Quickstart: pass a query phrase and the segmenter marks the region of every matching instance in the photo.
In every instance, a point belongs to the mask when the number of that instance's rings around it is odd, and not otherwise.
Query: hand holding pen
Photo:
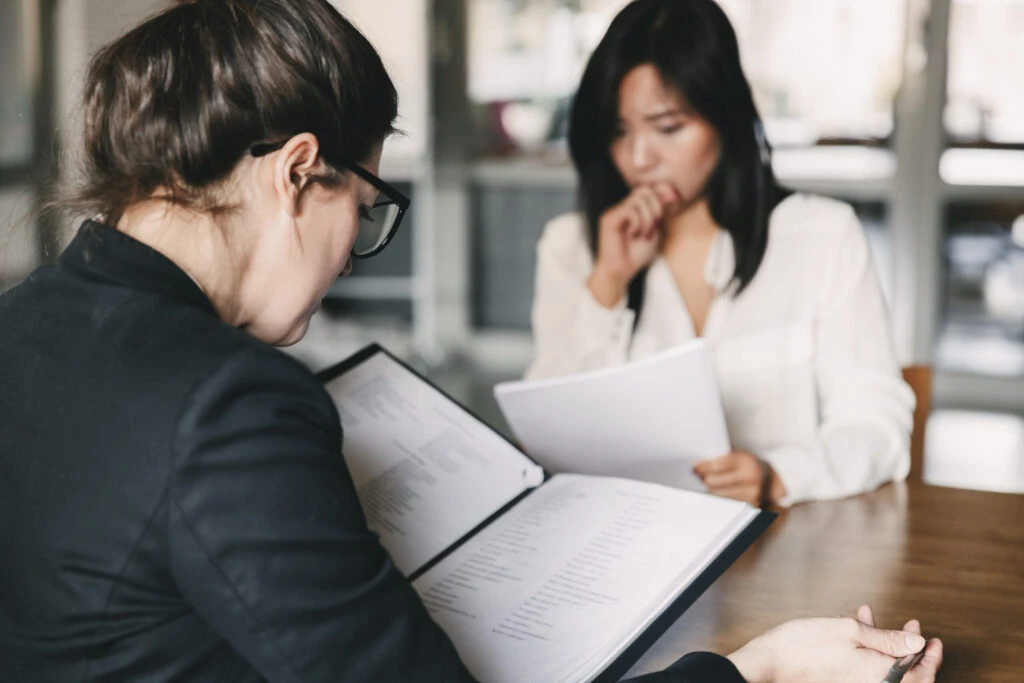
[[[937,639],[932,639],[927,642],[926,646],[917,652],[898,659],[891,667],[881,683],[931,683],[934,679],[942,660],[942,642]],[[863,604],[857,611],[857,620],[864,624],[873,627],[875,623],[871,607]],[[920,623],[916,620],[910,620],[902,630],[915,633],[921,634]]]
[[[874,627],[871,609],[863,605],[855,618],[832,618],[798,619],[787,622],[757,637],[728,657],[747,683],[875,683],[899,680],[905,683],[933,683],[942,659],[942,644],[936,639],[927,642],[920,634],[920,624],[915,620],[908,622],[903,630],[885,630]],[[904,677],[903,667],[895,667],[909,657],[911,662],[917,653],[922,653],[920,660]]]

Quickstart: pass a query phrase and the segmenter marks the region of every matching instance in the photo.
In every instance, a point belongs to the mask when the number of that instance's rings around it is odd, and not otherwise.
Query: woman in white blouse
[[[535,355],[526,377],[533,379],[567,375],[641,358],[697,337],[705,338],[714,362],[733,451],[696,466],[710,492],[755,503],[790,504],[805,500],[836,498],[862,492],[907,476],[914,396],[900,376],[884,302],[861,225],[849,205],[816,196],[786,193],[777,185],[771,169],[771,154],[740,61],[734,32],[721,10],[688,11],[687,4],[714,5],[711,0],[680,2],[635,2],[619,15],[590,59],[574,103],[570,127],[570,150],[579,175],[583,213],[560,216],[547,225],[539,244],[533,320]]]

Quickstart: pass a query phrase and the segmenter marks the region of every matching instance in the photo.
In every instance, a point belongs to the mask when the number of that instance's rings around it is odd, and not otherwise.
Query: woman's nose
[[[637,172],[648,170],[656,163],[656,152],[648,140],[643,136],[635,136],[632,142],[632,161],[634,168]]]

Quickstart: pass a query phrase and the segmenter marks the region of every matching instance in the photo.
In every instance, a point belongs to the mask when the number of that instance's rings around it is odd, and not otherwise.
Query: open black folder
[[[738,502],[634,480],[565,473],[550,475],[493,429],[378,345],[372,345],[319,374],[339,411],[344,431],[343,453],[369,524],[477,678],[491,682],[616,681],[773,521],[775,515]]]

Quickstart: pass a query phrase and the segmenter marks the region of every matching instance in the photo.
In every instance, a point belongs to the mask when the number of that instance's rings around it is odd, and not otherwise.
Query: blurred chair
[[[911,465],[907,480],[915,482],[922,482],[924,465],[925,433],[927,423],[931,410],[933,368],[929,365],[915,365],[903,368],[902,372],[904,380],[911,386],[916,398],[916,403],[913,419],[913,429],[911,437]]]

